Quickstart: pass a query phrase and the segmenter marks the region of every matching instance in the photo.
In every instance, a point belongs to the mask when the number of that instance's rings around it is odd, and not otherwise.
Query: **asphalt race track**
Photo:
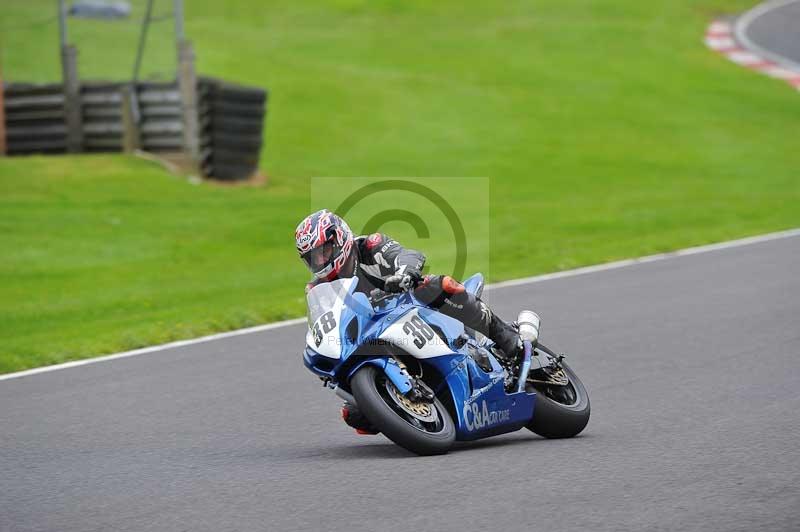
[[[4,531],[363,530],[399,531],[526,530],[799,530],[800,516],[800,236],[491,291],[487,298],[508,318],[524,305],[533,307],[543,315],[543,342],[565,351],[590,390],[593,416],[583,436],[570,440],[544,440],[526,431],[459,446],[447,456],[422,458],[411,456],[381,436],[358,436],[339,420],[339,401],[301,366],[304,326],[295,326],[0,382],[0,530]]]
[[[747,27],[745,32],[748,39],[762,49],[787,59],[800,66],[800,1],[795,0],[772,2],[773,7],[754,18]]]

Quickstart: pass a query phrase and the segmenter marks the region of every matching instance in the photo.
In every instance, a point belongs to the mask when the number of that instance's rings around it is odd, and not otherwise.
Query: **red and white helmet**
[[[298,226],[295,234],[298,253],[309,269],[317,278],[322,279],[333,280],[341,274],[348,276],[353,275],[352,262],[351,257],[354,244],[354,240],[352,232],[344,220],[327,209],[323,209],[312,214],[305,218]]]

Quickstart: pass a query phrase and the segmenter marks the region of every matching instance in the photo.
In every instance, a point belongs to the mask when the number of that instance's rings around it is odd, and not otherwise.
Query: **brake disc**
[[[543,371],[538,371],[534,374],[528,377],[528,382],[550,385],[561,386],[566,386],[569,382],[568,377],[561,367],[556,370],[547,369]],[[543,373],[545,378],[541,378]]]
[[[438,421],[438,413],[433,404],[422,400],[413,401],[399,391],[390,380],[386,379],[386,387],[388,394],[392,399],[402,410],[418,420],[431,423]]]

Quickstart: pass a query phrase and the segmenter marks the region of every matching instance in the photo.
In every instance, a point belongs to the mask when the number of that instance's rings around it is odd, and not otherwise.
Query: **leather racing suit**
[[[516,356],[519,352],[521,344],[517,330],[494,314],[488,306],[479,298],[465,291],[464,286],[441,275],[427,275],[415,291],[415,295],[420,301],[444,314],[460,321],[466,326],[483,334],[491,339],[509,356]],[[385,234],[375,233],[368,236],[359,236],[354,239],[354,259],[355,263],[352,267],[353,274],[358,278],[357,290],[368,295],[375,287],[384,291],[386,279],[399,273],[420,276],[426,259],[425,255],[418,251],[406,248]],[[316,279],[307,285],[306,291],[324,280]]]

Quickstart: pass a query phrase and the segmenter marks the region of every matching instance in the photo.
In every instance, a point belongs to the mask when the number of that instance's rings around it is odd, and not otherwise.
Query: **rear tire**
[[[448,412],[439,399],[435,398],[432,406],[436,409],[440,422],[438,427],[429,431],[414,425],[403,416],[380,391],[386,378],[382,371],[371,365],[365,365],[357,371],[351,380],[351,389],[359,409],[376,428],[396,444],[418,455],[433,455],[446,453],[451,447],[455,439],[455,426]]]
[[[567,438],[574,437],[582,431],[588,423],[590,415],[590,403],[587,391],[575,372],[566,363],[562,362],[563,370],[567,375],[576,395],[578,400],[572,405],[563,404],[548,396],[547,391],[537,387],[531,390],[537,392],[533,418],[526,428],[545,438]]]

